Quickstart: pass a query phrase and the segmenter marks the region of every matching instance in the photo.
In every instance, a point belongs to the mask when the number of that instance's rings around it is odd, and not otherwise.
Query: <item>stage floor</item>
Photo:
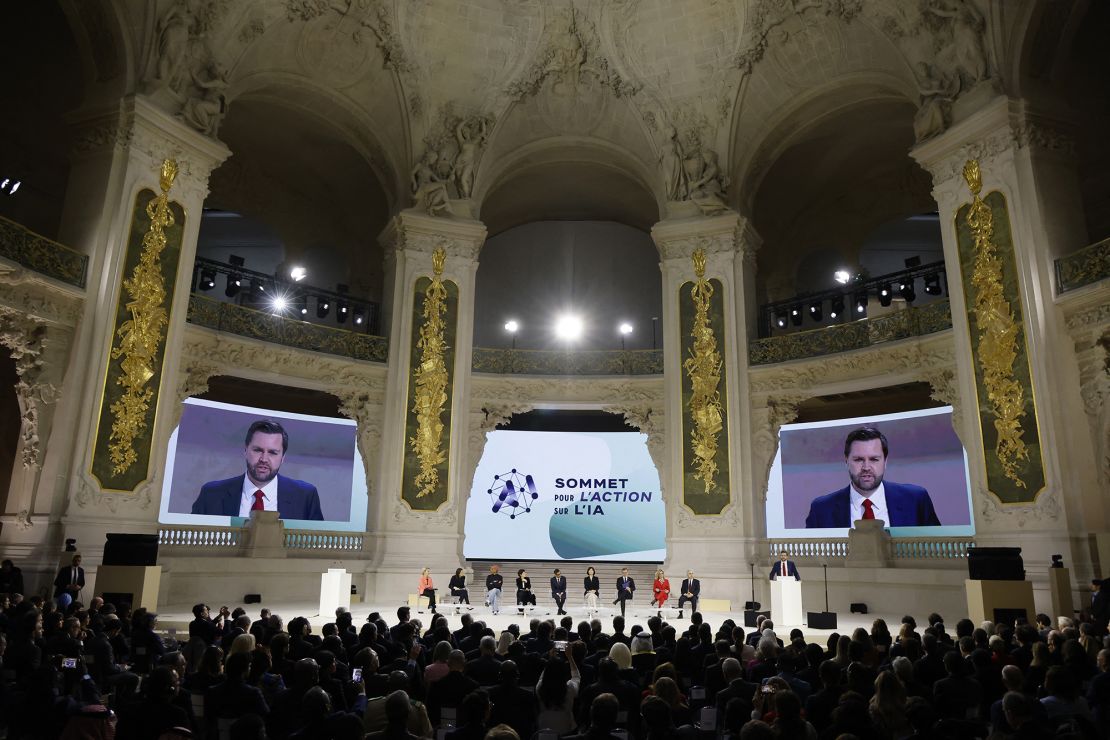
[[[775,625],[775,632],[782,639],[787,639],[790,629],[801,628],[807,642],[818,642],[823,645],[832,632],[848,633],[860,626],[869,630],[875,618],[885,618],[892,633],[896,633],[903,615],[869,614],[838,614],[838,629],[810,629],[805,625]],[[298,602],[275,602],[248,605],[227,604],[231,609],[243,605],[252,620],[258,619],[260,608],[266,608],[281,616],[285,623],[298,616],[308,617],[316,635],[323,625],[334,620],[334,615],[320,616],[318,603]],[[499,615],[494,615],[479,601],[470,612],[475,620],[481,620],[497,634],[515,622],[525,631],[530,618],[561,620],[554,610],[542,606],[521,616],[514,607],[502,609]],[[191,611],[193,605],[169,604],[160,607],[158,612],[159,628],[172,636],[187,635],[189,622],[193,619]],[[351,609],[356,627],[360,626],[371,612],[378,611],[389,625],[396,623],[397,603],[369,605],[353,602]],[[710,624],[714,632],[726,618],[742,626],[744,617],[742,612],[703,612],[704,621]],[[626,633],[636,624],[646,627],[647,621],[657,610],[632,607],[626,613]],[[690,610],[684,610],[682,619],[677,618],[678,610],[664,610],[664,619],[681,633],[689,626]],[[619,615],[619,609],[601,608],[596,617],[602,620],[605,631],[611,632],[613,617]],[[460,613],[456,613],[454,605],[447,604],[441,613],[447,617],[451,629],[456,630],[461,626]],[[566,610],[576,623],[593,618],[582,606]],[[411,618],[420,620],[425,628],[429,626],[432,615],[428,610],[412,608]],[[211,613],[216,613],[221,604],[210,602]]]

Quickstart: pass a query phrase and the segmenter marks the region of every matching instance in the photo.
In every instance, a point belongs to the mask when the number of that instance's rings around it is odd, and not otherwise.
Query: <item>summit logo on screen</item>
[[[514,467],[509,473],[494,475],[493,484],[486,490],[490,498],[492,512],[496,514],[503,514],[508,515],[510,519],[516,519],[518,515],[531,512],[532,503],[539,497],[532,475],[520,472]]]

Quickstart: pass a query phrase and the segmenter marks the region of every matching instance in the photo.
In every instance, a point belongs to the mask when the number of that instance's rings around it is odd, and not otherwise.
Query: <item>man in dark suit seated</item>
[[[480,639],[480,656],[467,662],[465,675],[477,682],[481,686],[492,686],[498,682],[500,675],[500,659],[496,653],[496,641],[494,637],[487,635]]]
[[[678,604],[679,614],[679,618],[682,619],[682,612],[684,605],[688,600],[691,604],[691,610],[696,613],[700,592],[700,580],[694,577],[694,571],[688,570],[685,578],[682,582]]]
[[[613,603],[615,605],[619,603],[622,617],[626,614],[626,603],[633,598],[636,587],[634,579],[630,577],[628,568],[622,568],[621,575],[616,582],[616,590],[617,596]]]
[[[851,484],[839,490],[819,497],[812,501],[806,521],[806,528],[851,528],[854,521],[878,519],[892,527],[941,526],[927,489],[919,486],[883,480],[889,452],[888,439],[877,429],[866,427],[852,431],[845,440],[844,455]]]
[[[260,690],[247,682],[251,659],[249,653],[238,653],[228,656],[225,667],[225,680],[210,689],[206,698],[206,710],[213,723],[220,718],[237,718],[246,714],[254,714],[265,718],[269,713],[269,708]]]
[[[427,706],[432,725],[438,727],[441,723],[441,715],[444,708],[457,709],[465,696],[479,687],[478,683],[464,674],[466,665],[465,656],[460,650],[453,650],[448,656],[448,665],[449,671],[447,675],[432,684],[427,696]]]
[[[531,737],[535,730],[537,710],[535,693],[519,687],[519,671],[513,660],[504,660],[500,665],[500,682],[488,690],[492,708],[489,722],[491,726],[504,723],[512,727],[522,739]]]
[[[755,691],[760,688],[757,684],[746,681],[743,677],[743,667],[738,659],[730,657],[722,661],[721,667],[726,686],[717,693],[714,700],[719,721],[723,721],[729,700],[736,699],[742,700],[750,713]]]
[[[620,740],[620,736],[614,734],[618,721],[618,715],[622,711],[622,707],[617,697],[611,693],[596,694],[589,704],[589,724],[585,733],[566,736],[566,740]]]
[[[557,614],[562,615],[566,614],[563,608],[566,600],[567,581],[559,569],[555,569],[553,576],[550,580],[550,584],[552,597],[556,604],[558,609]]]
[[[191,514],[249,517],[252,510],[278,511],[280,518],[295,520],[323,520],[318,491],[312,484],[278,474],[288,449],[288,434],[279,423],[268,420],[260,420],[252,423],[247,432],[244,447],[246,474],[204,484],[191,510]]]

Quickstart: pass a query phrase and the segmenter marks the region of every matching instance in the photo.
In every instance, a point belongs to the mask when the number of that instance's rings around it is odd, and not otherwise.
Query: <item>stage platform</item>
[[[838,628],[834,630],[809,629],[804,625],[776,625],[775,630],[779,638],[786,639],[794,627],[802,629],[808,642],[819,642],[823,645],[833,631],[843,634],[861,626],[869,630],[875,618],[885,618],[892,634],[896,634],[903,614],[838,614]],[[323,625],[334,620],[334,615],[318,615],[319,603],[289,601],[246,605],[226,603],[230,610],[242,605],[253,620],[257,620],[261,607],[281,616],[286,624],[294,617],[302,616],[308,618],[316,635]],[[514,607],[504,608],[495,616],[479,600],[470,612],[474,619],[483,621],[497,633],[516,622],[525,632],[530,618],[561,620],[555,609],[543,605],[520,616]],[[191,611],[193,604],[168,604],[158,609],[159,629],[173,636],[188,634],[188,623],[193,619]],[[371,612],[378,611],[389,625],[396,624],[396,610],[403,602],[369,604],[353,603],[351,609],[357,629]],[[626,613],[626,633],[636,624],[646,627],[648,619],[657,612],[645,606],[631,606]],[[743,626],[744,612],[703,612],[704,621],[710,624],[714,632],[724,620],[731,618],[737,624]],[[681,633],[690,625],[690,609],[684,610],[682,619],[677,619],[677,609],[666,609],[664,619]],[[613,616],[619,616],[619,610],[607,605],[595,615],[602,620],[605,631],[611,632]],[[452,631],[460,628],[461,610],[457,615],[455,606],[448,604],[439,612],[446,616]],[[432,614],[425,608],[412,608],[411,617],[420,620],[425,627],[430,625]],[[593,618],[582,606],[566,609],[576,623]],[[224,604],[206,601],[214,614]],[[920,624],[926,615],[916,615]]]

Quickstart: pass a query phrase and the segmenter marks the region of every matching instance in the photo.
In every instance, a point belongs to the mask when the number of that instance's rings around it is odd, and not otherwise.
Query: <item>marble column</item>
[[[1087,244],[1072,141],[1065,122],[1048,118],[1025,101],[999,97],[944,133],[912,149],[912,155],[932,174],[940,214],[954,330],[959,393],[967,408],[977,408],[974,361],[968,318],[970,307],[963,291],[957,236],[957,211],[972,198],[961,170],[970,158],[980,161],[983,197],[996,189],[1007,198],[1017,280],[1023,315],[1021,338],[1026,342],[1046,484],[1030,503],[1004,504],[988,490],[978,413],[962,413],[959,432],[968,454],[979,543],[1022,546],[1027,570],[1047,602],[1047,567],[1051,553],[1070,554],[1080,584],[1091,574],[1089,533],[1107,530],[1110,523],[1110,500],[1100,488],[1091,438],[1081,420],[1085,418],[1078,361],[1061,312],[1055,303],[1054,260]]]
[[[703,592],[731,599],[735,605],[751,597],[749,580],[737,578],[747,572],[746,564],[757,557],[764,534],[762,509],[752,496],[750,447],[744,442],[750,435],[750,406],[747,382],[747,348],[749,332],[754,329],[755,313],[753,281],[759,239],[746,218],[730,212],[714,216],[663,220],[654,226],[651,233],[660,253],[663,278],[663,315],[666,441],[664,447],[667,460],[662,486],[667,506],[668,569],[676,578],[692,568],[703,582]],[[699,515],[684,501],[683,436],[690,433],[683,428],[682,384],[685,371],[679,311],[681,292],[690,290],[696,278],[691,255],[700,248],[706,255],[705,278],[721,282],[724,336],[716,337],[724,368],[725,388],[721,400],[726,416],[729,464],[726,478],[721,481],[731,499],[716,515]],[[686,497],[701,495],[696,490],[684,492]]]
[[[61,398],[44,459],[39,495],[51,496],[51,523],[56,532],[42,541],[50,553],[60,546],[62,537],[74,537],[93,570],[103,549],[105,532],[152,532],[156,529],[166,447],[175,416],[170,407],[176,402],[177,359],[183,338],[196,245],[209,173],[230,154],[224,145],[193,130],[140,96],[128,96],[109,109],[85,112],[70,119],[77,132],[59,240],[88,255],[89,267],[83,314],[66,368],[65,395]],[[132,491],[105,491],[90,472],[106,369],[110,357],[120,285],[137,194],[144,188],[159,192],[159,171],[165,158],[175,158],[180,170],[168,195],[183,207],[186,216],[175,285],[166,286],[167,302],[172,308],[163,344],[164,360],[159,389],[159,406],[152,430],[152,450],[145,480]]]
[[[486,227],[473,219],[437,217],[411,209],[397,214],[379,237],[386,249],[386,275],[382,325],[389,328],[390,348],[382,434],[378,494],[369,506],[367,528],[371,540],[370,551],[378,573],[370,588],[370,598],[394,598],[396,594],[414,592],[420,571],[426,565],[436,574],[452,573],[462,562],[463,517],[470,486],[468,460],[470,382],[474,316],[474,294],[478,255],[486,237]],[[451,391],[446,501],[433,511],[415,510],[401,498],[409,391],[412,376],[411,357],[417,280],[433,276],[433,253],[441,247],[446,251],[442,280],[454,282],[458,289],[456,336]]]

